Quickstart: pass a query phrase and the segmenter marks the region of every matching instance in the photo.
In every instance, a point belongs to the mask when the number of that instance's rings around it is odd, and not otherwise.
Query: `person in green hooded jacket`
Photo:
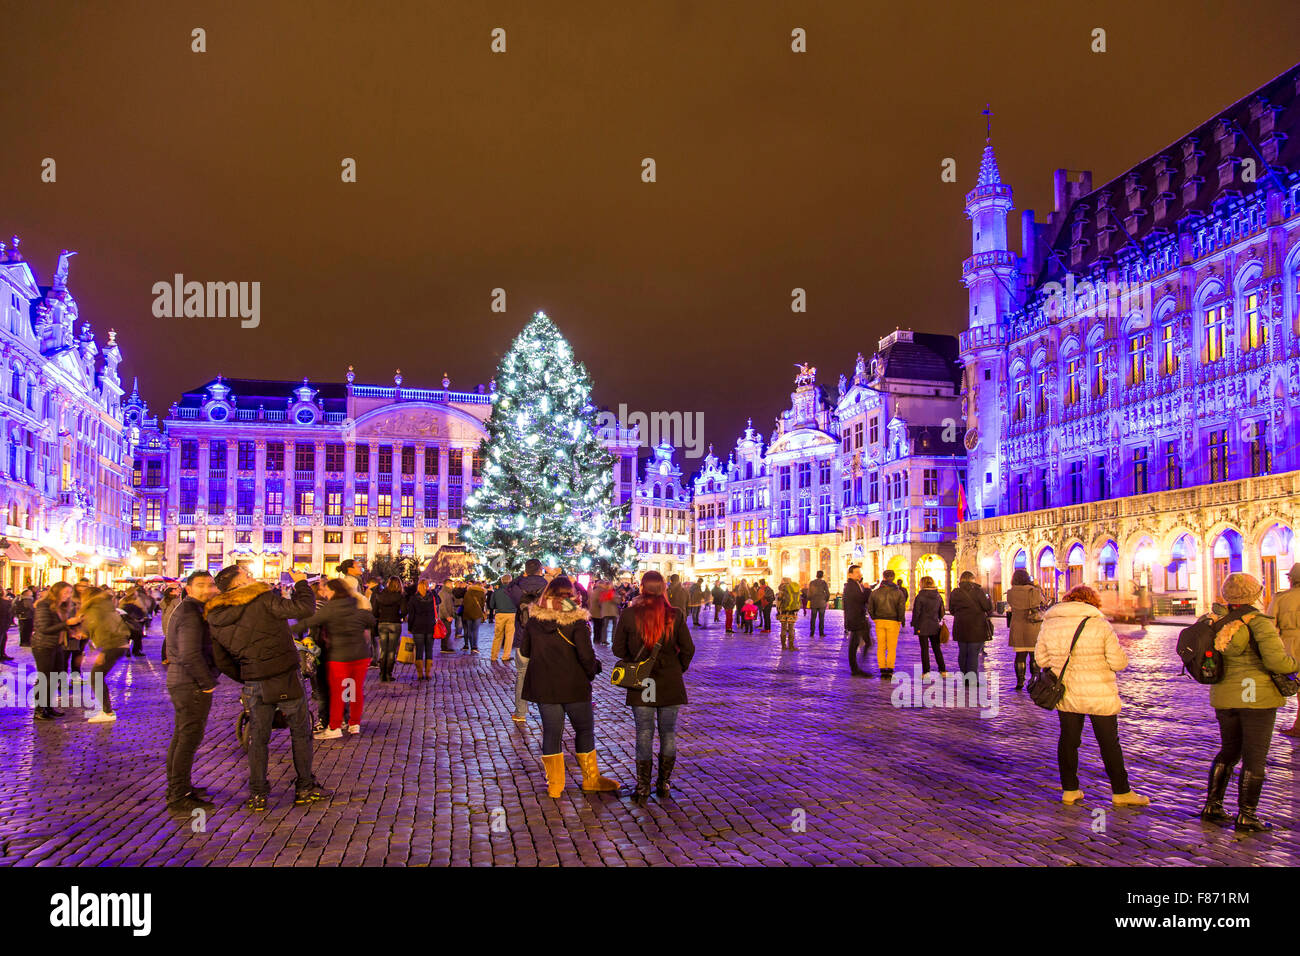
[[[1272,827],[1256,815],[1265,776],[1265,762],[1274,731],[1277,710],[1286,699],[1275,686],[1271,675],[1294,673],[1300,666],[1286,651],[1273,619],[1257,608],[1263,585],[1250,574],[1234,573],[1227,576],[1220,589],[1220,602],[1214,605],[1211,616],[1214,621],[1233,614],[1240,617],[1219,629],[1214,646],[1223,654],[1223,678],[1210,688],[1210,702],[1216,712],[1222,743],[1210,770],[1207,799],[1200,817],[1207,822],[1224,823],[1234,820],[1224,811],[1223,800],[1234,769],[1239,760],[1243,763],[1238,785],[1238,811],[1234,823],[1237,830],[1258,831]]]

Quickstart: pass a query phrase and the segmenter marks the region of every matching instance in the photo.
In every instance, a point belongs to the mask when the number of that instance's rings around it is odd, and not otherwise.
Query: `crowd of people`
[[[215,574],[199,571],[154,593],[140,586],[115,591],[82,581],[0,595],[0,663],[8,663],[8,633],[14,622],[47,688],[78,679],[92,686],[96,701],[89,722],[117,720],[105,678],[125,655],[143,655],[143,639],[153,617],[160,612],[174,729],[167,755],[167,807],[182,812],[213,805],[207,792],[192,781],[195,754],[203,738],[214,692],[222,675],[238,682],[247,725],[250,811],[268,806],[267,747],[273,726],[287,726],[292,739],[296,804],[308,804],[330,796],[313,774],[313,743],[362,734],[367,674],[374,667],[379,683],[395,682],[397,661],[409,658],[416,682],[430,681],[434,654],[477,654],[480,627],[491,627],[490,662],[516,666],[513,719],[522,725],[535,704],[541,721],[540,753],[548,794],[558,798],[566,788],[564,729],[570,725],[584,792],[622,790],[599,770],[591,685],[604,669],[594,647],[611,643],[636,728],[634,802],[643,806],[653,792],[668,797],[676,760],[676,726],[687,697],[685,675],[696,650],[691,630],[722,623],[725,634],[770,633],[775,612],[783,652],[794,651],[800,611],[808,617],[808,636],[825,636],[825,612],[834,599],[822,572],[802,588],[784,576],[774,589],[765,579],[725,586],[647,572],[638,581],[580,580],[535,560],[491,583],[469,577],[440,583],[373,578],[350,559],[331,577],[293,573],[281,588],[257,581],[238,565]],[[1262,585],[1248,574],[1229,574],[1209,616],[1225,672],[1209,694],[1220,731],[1220,747],[1210,766],[1202,819],[1250,832],[1269,827],[1257,814],[1277,711],[1295,691],[1284,677],[1300,669],[1300,573],[1299,563],[1290,572],[1291,587],[1261,608]],[[1083,800],[1077,761],[1085,720],[1091,723],[1116,806],[1145,806],[1151,801],[1130,786],[1119,736],[1119,674],[1129,665],[1127,656],[1093,589],[1076,586],[1055,603],[1020,569],[1006,595],[1017,691],[1049,674],[1065,685],[1058,704],[1058,763],[1063,803]],[[931,577],[923,577],[909,608],[923,673],[949,678],[943,645],[956,642],[959,680],[983,683],[984,656],[994,633],[992,599],[968,571],[945,597]],[[881,679],[892,677],[909,607],[909,594],[890,570],[872,587],[853,564],[841,595],[851,675],[873,677],[863,664],[873,642]],[[37,698],[33,716],[43,721],[64,717],[49,694]],[[1226,791],[1240,762],[1236,815],[1224,809]],[[1300,737],[1300,714],[1284,735]]]

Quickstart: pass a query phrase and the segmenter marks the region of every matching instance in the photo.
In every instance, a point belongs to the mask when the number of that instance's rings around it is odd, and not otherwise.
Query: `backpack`
[[[1243,608],[1215,622],[1203,617],[1179,633],[1176,650],[1185,671],[1199,684],[1217,684],[1224,678],[1223,654],[1215,648],[1215,640],[1220,630],[1230,622],[1241,619],[1244,615],[1252,612],[1251,608]]]

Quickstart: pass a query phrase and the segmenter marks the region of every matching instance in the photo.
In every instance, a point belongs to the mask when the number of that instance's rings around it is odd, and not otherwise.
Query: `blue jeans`
[[[653,741],[657,716],[661,758],[675,755],[676,749],[675,735],[677,721],[681,705],[659,706],[633,706],[636,729],[636,761],[651,761],[653,754]]]
[[[809,635],[812,636],[815,631],[824,637],[825,632],[825,608],[818,609],[813,607],[810,611]]]
[[[305,696],[294,699],[268,702],[261,699],[261,682],[248,682],[243,686],[242,697],[244,705],[250,714],[248,730],[249,788],[252,794],[269,795],[269,784],[267,779],[268,747],[274,716],[277,709],[285,716],[291,734],[293,758],[297,777],[296,786],[300,788],[313,784],[312,759],[312,733]]]
[[[964,673],[976,675],[982,681],[981,656],[984,647],[982,642],[959,642],[959,652],[958,669]]]
[[[575,753],[587,753],[594,750],[594,712],[590,701],[562,704],[539,704],[543,727],[542,754],[547,755],[562,753],[562,738],[566,714],[575,732]]]
[[[413,633],[415,659],[422,660],[430,659],[433,653],[432,649],[433,643],[431,634],[427,633]]]
[[[465,616],[463,619],[465,642],[464,646],[473,651],[478,651],[478,632],[481,619]]]

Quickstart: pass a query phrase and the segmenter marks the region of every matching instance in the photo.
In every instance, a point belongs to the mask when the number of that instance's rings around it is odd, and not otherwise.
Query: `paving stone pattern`
[[[1154,800],[1149,809],[1114,809],[1092,735],[1085,730],[1081,775],[1086,801],[1072,808],[1060,805],[1055,757],[1056,720],[1015,690],[1004,628],[989,646],[988,671],[996,685],[997,716],[985,720],[978,709],[894,707],[889,684],[849,677],[840,613],[828,613],[828,636],[809,638],[801,616],[797,651],[781,653],[777,633],[725,636],[719,623],[695,631],[699,652],[687,676],[691,703],[681,714],[675,795],[638,810],[628,799],[635,776],[632,714],[603,675],[596,680],[597,744],[603,771],[625,783],[622,795],[583,794],[567,733],[569,787],[558,801],[546,796],[536,709],[523,727],[511,722],[514,666],[489,663],[486,624],[479,654],[438,655],[432,683],[415,684],[410,666],[399,668],[399,683],[381,684],[370,670],[361,736],[316,743],[316,773],[334,797],[310,807],[295,807],[287,730],[273,733],[270,810],[258,816],[244,811],[246,761],[236,742],[237,684],[221,682],[194,779],[214,791],[219,806],[201,822],[164,813],[164,756],[172,726],[157,633],[149,635],[147,658],[128,659],[111,678],[120,720],[110,725],[86,725],[77,711],[57,722],[34,722],[24,709],[0,709],[0,865],[618,865],[1170,865],[1297,865],[1295,743],[1275,736],[1261,812],[1281,826],[1274,833],[1245,837],[1196,820],[1206,770],[1219,739],[1206,689],[1176,676],[1172,653],[1176,627],[1119,628],[1133,664],[1121,677],[1121,734],[1133,786]],[[919,659],[915,638],[904,629],[898,666],[908,670]],[[1279,713],[1279,730],[1292,720],[1294,703]],[[613,658],[608,648],[598,648],[608,673]]]

